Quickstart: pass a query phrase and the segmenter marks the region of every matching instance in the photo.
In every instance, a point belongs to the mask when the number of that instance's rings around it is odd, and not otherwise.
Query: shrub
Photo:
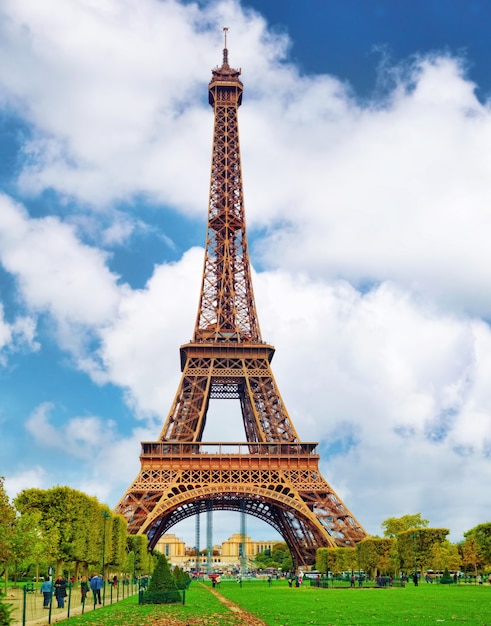
[[[440,583],[443,584],[449,584],[453,583],[453,578],[450,574],[448,568],[445,568],[444,572],[440,580]]]
[[[0,626],[10,626],[14,620],[11,616],[12,609],[12,605],[6,604],[0,600]]]
[[[172,572],[177,588],[181,590],[187,589],[190,583],[190,579],[188,574],[182,569],[177,566],[175,566]]]
[[[142,593],[141,604],[161,604],[181,602],[181,597],[171,572],[165,556],[160,554],[156,567],[154,571],[147,590]]]

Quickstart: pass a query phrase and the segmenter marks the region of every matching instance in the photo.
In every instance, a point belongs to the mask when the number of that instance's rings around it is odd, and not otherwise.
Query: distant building
[[[221,544],[213,546],[211,559],[213,570],[232,571],[240,569],[242,550],[242,544],[244,543],[246,561],[251,561],[255,559],[256,555],[266,550],[272,551],[282,541],[254,541],[246,534],[243,540],[242,534],[234,534]],[[164,534],[156,544],[155,549],[165,555],[171,567],[177,565],[187,571],[196,568],[196,558],[195,549],[188,546],[174,534]],[[206,547],[201,546],[198,562],[199,569],[207,572],[208,560],[206,553]]]

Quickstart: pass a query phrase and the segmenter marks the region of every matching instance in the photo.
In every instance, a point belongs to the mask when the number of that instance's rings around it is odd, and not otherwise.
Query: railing
[[[58,607],[58,603],[53,591],[45,600],[44,594],[40,593],[41,583],[29,583],[21,587],[9,587],[8,596],[3,601],[13,607],[12,617],[14,626],[25,626],[31,623],[38,623],[42,620],[49,624],[55,621],[59,621],[61,617],[69,619],[71,615],[81,614],[100,608],[91,590],[82,601],[79,583],[73,583],[69,582],[66,587],[66,597],[63,597],[62,608]],[[117,586],[106,582],[101,595],[101,606],[112,604],[138,593],[139,586],[138,581],[122,579]]]
[[[293,457],[318,456],[317,449],[317,443],[310,442],[288,443],[230,442],[225,443],[221,442],[142,442],[142,456],[149,457],[154,457],[200,455],[241,456],[284,456]]]

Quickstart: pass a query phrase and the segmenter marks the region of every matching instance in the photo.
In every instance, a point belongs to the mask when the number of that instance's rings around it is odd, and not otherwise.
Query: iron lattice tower
[[[202,284],[193,341],[180,347],[182,377],[174,401],[157,442],[142,442],[141,470],[115,509],[127,519],[130,533],[147,533],[150,547],[154,547],[160,536],[181,520],[210,510],[244,511],[265,521],[277,530],[287,543],[297,566],[313,565],[318,547],[352,546],[367,534],[319,472],[316,443],[302,442],[296,432],[280,394],[270,366],[275,349],[262,341],[253,292],[247,242],[238,127],[238,109],[241,104],[243,89],[239,70],[229,67],[226,38],[222,65],[213,70],[209,88],[209,102],[214,111],[214,127],[207,235]],[[210,399],[233,398],[239,400],[247,442],[202,442]]]

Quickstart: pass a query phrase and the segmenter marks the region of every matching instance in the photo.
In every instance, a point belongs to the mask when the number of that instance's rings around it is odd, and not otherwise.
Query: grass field
[[[365,589],[320,589],[304,585],[299,588],[289,588],[285,581],[274,581],[270,587],[265,581],[246,581],[241,587],[232,581],[222,583],[217,591],[223,596],[260,619],[269,626],[300,626],[304,625],[333,626],[352,626],[414,624],[465,624],[471,626],[491,626],[491,587],[470,585],[409,585],[405,588]],[[156,606],[138,606],[135,598],[98,610],[93,614],[72,618],[63,624],[74,626],[145,626],[153,624],[194,624],[224,626],[247,623],[211,593],[209,583],[204,584],[193,582],[186,595],[186,605]]]
[[[319,589],[312,587],[289,588],[274,582],[272,586],[258,584],[248,589],[245,583],[242,588],[231,583],[221,586],[220,593],[258,617],[269,625],[296,626],[306,625],[363,626],[369,624],[384,625],[445,623],[459,623],[476,626],[491,626],[491,587],[470,585],[420,585],[416,588],[411,584],[404,588],[362,589]]]

